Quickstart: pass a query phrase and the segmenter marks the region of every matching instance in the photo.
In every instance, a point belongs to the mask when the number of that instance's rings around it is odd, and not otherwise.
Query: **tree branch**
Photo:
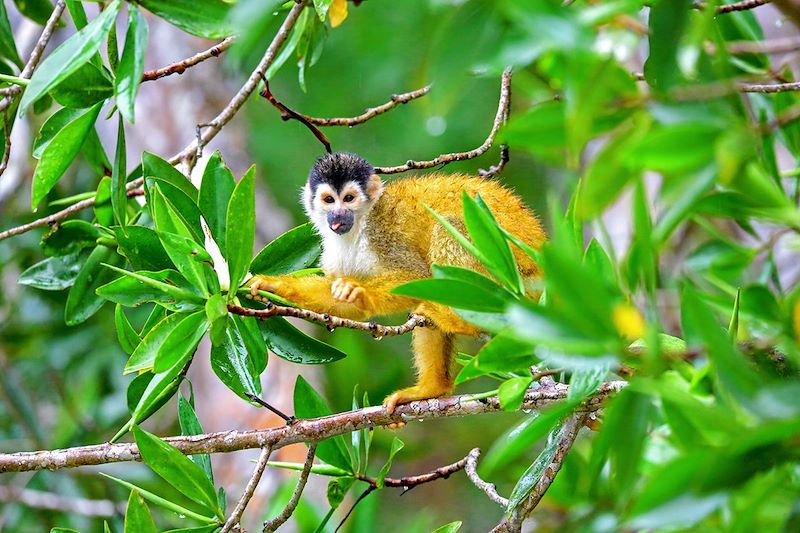
[[[512,513],[510,517],[505,518],[493,531],[515,533],[520,531],[522,523],[532,512],[541,500],[559,472],[566,456],[576,439],[578,434],[588,415],[586,412],[576,412],[565,420],[562,426],[555,454],[551,462],[529,494]]]
[[[235,430],[201,435],[165,438],[164,440],[186,455],[220,453],[271,446],[273,451],[290,444],[301,442],[313,442],[369,427],[386,426],[400,422],[472,415],[502,411],[497,396],[476,398],[472,395],[460,395],[412,402],[398,407],[393,415],[387,415],[385,407],[370,407],[314,419],[298,420],[291,425],[259,430],[243,431]],[[53,470],[83,466],[141,460],[135,443],[102,444],[55,450],[0,454],[0,473],[28,471],[47,469]],[[528,410],[540,409],[566,398],[570,387],[559,382],[528,391],[521,408]],[[613,381],[604,384],[582,404],[578,411],[594,411],[600,408],[607,397],[625,387],[627,382]]]
[[[374,107],[368,108],[362,114],[352,117],[319,118],[303,115],[306,120],[310,123],[321,127],[338,126],[343,126],[352,127],[356,125],[362,124],[375,117],[385,113],[398,105],[407,103],[413,100],[421,97],[429,93],[431,86],[429,85],[419,89],[405,93],[397,94],[393,94],[388,102]]]
[[[740,1],[728,4],[717,6],[716,11],[717,14],[724,14],[739,11],[751,10],[771,2],[771,0],[740,0]],[[696,2],[693,6],[694,9],[705,10],[707,5],[705,2]]]
[[[174,74],[183,74],[187,69],[213,57],[217,57],[223,52],[229,48],[236,38],[234,35],[225,39],[219,43],[206,50],[184,59],[161,68],[144,72],[142,78],[142,82],[152,81]]]
[[[272,451],[271,446],[267,446],[262,449],[257,463],[252,475],[245,488],[241,497],[227,520],[219,533],[229,533],[241,520],[242,515],[246,507],[249,503],[262,476]]]
[[[468,477],[473,484],[484,492],[488,496],[490,500],[505,508],[508,506],[508,500],[498,494],[495,485],[485,481],[480,478],[477,472],[477,461],[480,456],[481,452],[479,448],[474,448],[467,457],[466,466],[465,470]]]
[[[511,83],[512,71],[509,66],[502,74],[500,95],[497,112],[489,134],[483,144],[472,150],[462,152],[443,154],[431,160],[425,161],[408,160],[404,165],[389,167],[375,167],[375,173],[380,174],[392,174],[404,172],[409,170],[431,168],[457,161],[472,159],[484,154],[492,145],[498,131],[508,114],[511,96]]]
[[[793,36],[761,41],[732,41],[727,43],[726,47],[729,53],[736,55],[741,54],[777,54],[793,52],[800,49],[800,38]]]
[[[9,503],[17,503],[33,508],[92,517],[108,517],[118,515],[124,515],[126,505],[124,502],[116,503],[110,500],[98,500],[75,497],[66,497],[55,493],[0,485],[0,502]]]
[[[285,316],[298,318],[319,323],[327,326],[329,330],[341,327],[369,332],[376,338],[401,335],[409,332],[418,327],[425,327],[429,324],[427,319],[419,315],[411,314],[405,323],[397,326],[389,326],[378,324],[374,322],[362,322],[331,315],[326,313],[321,314],[310,310],[292,307],[276,305],[271,302],[267,302],[267,308],[262,310],[247,308],[236,305],[228,305],[229,312],[238,315],[265,319],[275,316]]]
[[[404,493],[419,485],[431,482],[440,479],[446,479],[451,475],[465,468],[468,460],[468,456],[456,462],[435,469],[426,473],[398,478],[385,477],[383,486],[397,488],[403,488]],[[358,475],[358,479],[367,483],[371,486],[377,488],[377,479],[363,475]]]
[[[298,481],[291,497],[289,501],[281,513],[275,519],[264,522],[263,533],[271,533],[275,531],[288,520],[293,513],[297,506],[308,479],[316,452],[317,442],[312,442],[309,447],[306,459]]]
[[[264,88],[259,94],[280,111],[282,120],[286,121],[294,119],[300,122],[309,129],[312,133],[323,145],[328,153],[333,153],[330,142],[326,135],[307,119],[308,117],[291,109],[287,106],[276,99],[270,89],[269,82],[266,77],[262,75],[262,80],[264,84]]]

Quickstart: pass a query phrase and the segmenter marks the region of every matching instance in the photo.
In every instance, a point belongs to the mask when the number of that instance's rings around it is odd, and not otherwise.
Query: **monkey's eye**
[[[325,196],[322,199],[324,202],[330,204],[335,202],[333,201],[335,201],[333,197],[329,195]]]
[[[344,198],[344,202],[350,202],[354,200],[354,196],[351,194],[347,194]]]

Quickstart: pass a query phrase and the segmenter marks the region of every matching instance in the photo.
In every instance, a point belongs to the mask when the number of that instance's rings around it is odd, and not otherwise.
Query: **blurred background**
[[[503,2],[451,0],[409,0],[402,2],[370,0],[351,6],[347,21],[329,32],[319,61],[305,71],[305,91],[298,82],[298,69],[291,58],[270,84],[276,97],[291,108],[312,116],[353,116],[398,94],[433,83],[432,93],[355,128],[326,128],[334,149],[357,152],[375,165],[398,165],[410,159],[430,159],[442,153],[471,149],[483,143],[497,110],[500,71],[507,62],[521,62],[536,50],[537,40],[510,30]],[[59,448],[107,441],[127,416],[125,393],[130,376],[120,375],[126,357],[116,342],[112,313],[103,311],[78,328],[64,326],[63,314],[66,292],[39,292],[16,284],[19,273],[42,258],[39,243],[43,231],[34,231],[0,243],[0,450],[5,452]],[[257,239],[259,247],[304,220],[298,197],[310,167],[324,149],[300,122],[283,122],[277,110],[255,95],[205,151],[219,150],[238,179],[253,162],[257,170]],[[127,131],[128,161],[135,161],[144,149],[169,158],[193,139],[196,124],[208,121],[224,106],[254,66],[282,19],[282,15],[264,18],[258,43],[200,64],[181,75],[142,85],[137,101],[135,126]],[[120,532],[127,490],[93,474],[100,470],[147,487],[157,482],[147,468],[136,463],[59,471],[2,475],[0,494],[0,531],[46,531],[55,525],[100,532],[103,519]],[[413,381],[408,336],[376,341],[366,334],[342,329],[332,333],[303,323],[302,327],[350,354],[346,359],[322,367],[298,366],[272,356],[263,378],[264,398],[277,407],[291,412],[294,379],[299,372],[324,394],[334,411],[350,410],[356,386],[376,404],[388,393]],[[501,511],[460,474],[421,486],[404,495],[393,489],[376,492],[360,504],[344,526],[344,531],[427,532],[458,518],[468,525],[461,531],[485,531],[498,522]],[[505,413],[466,419],[447,419],[410,425],[396,432],[376,430],[373,472],[381,466],[395,433],[407,444],[394,461],[390,477],[422,473],[462,458],[474,447],[486,448],[526,414]],[[278,426],[282,421],[242,402],[213,375],[207,361],[205,344],[188,374],[204,431]],[[545,158],[514,150],[500,180],[523,196],[530,207],[544,213],[549,199],[564,200],[577,172]],[[0,181],[1,229],[32,220],[28,181],[34,165],[29,150],[13,150],[9,168]],[[159,68],[211,46],[212,42],[192,37],[148,14],[151,35],[145,68]],[[297,475],[269,468],[242,525],[251,530],[288,500]],[[595,43],[640,73],[647,42],[628,28],[602,27]],[[549,101],[559,89],[533,69],[519,69],[514,76],[511,115]],[[256,452],[212,456],[216,479],[235,500],[250,475]],[[327,510],[324,479],[312,478],[304,499],[286,531],[313,531]],[[632,225],[626,194],[604,214],[605,231],[596,233],[617,251],[626,249]],[[568,461],[536,516],[542,531],[558,523],[560,486],[581,464]],[[96,177],[86,165],[74,165],[53,194],[60,199],[95,187]],[[22,16],[6,1],[8,12],[24,58],[41,28]],[[14,127],[12,145],[29,147],[46,115],[29,114]],[[144,427],[160,435],[178,434],[176,405],[165,408]],[[497,163],[500,149],[496,146],[479,159],[448,165],[444,172],[474,173]],[[775,10],[766,6],[756,13],[769,37],[793,34]],[[529,463],[521,461],[491,478],[506,495]],[[99,128],[107,153],[113,153],[114,121],[100,121]],[[25,489],[35,491],[56,510],[17,502]],[[304,447],[289,447],[279,451],[277,460],[303,461]],[[479,380],[461,386],[459,393],[494,389],[495,382]],[[157,511],[157,523],[164,528],[181,526],[180,520]],[[51,47],[73,32],[67,16],[67,27],[59,30]],[[795,66],[796,53],[778,58],[783,63]],[[459,349],[474,354],[477,345],[465,344]],[[69,495],[71,500],[46,499],[48,495]],[[135,327],[144,323],[145,315],[133,317]],[[86,3],[90,16],[96,15],[96,6]],[[526,459],[535,458],[539,449],[531,449]]]

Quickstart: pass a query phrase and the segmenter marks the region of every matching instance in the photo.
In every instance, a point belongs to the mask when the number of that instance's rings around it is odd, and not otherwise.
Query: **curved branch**
[[[262,476],[272,451],[271,446],[265,446],[262,450],[255,468],[251,477],[246,486],[240,499],[229,517],[226,521],[220,533],[230,533],[241,520],[242,515],[246,507],[249,503]]]
[[[341,327],[370,332],[374,337],[379,338],[386,336],[393,336],[405,334],[417,327],[428,327],[428,320],[423,316],[411,314],[405,323],[397,326],[391,326],[381,325],[374,322],[363,322],[330,315],[326,313],[321,314],[307,309],[276,305],[271,302],[267,302],[267,308],[262,310],[247,308],[236,305],[228,305],[229,312],[242,316],[248,316],[262,319],[266,319],[275,316],[285,316],[304,319],[325,325],[330,329]]]
[[[716,7],[716,14],[724,14],[739,11],[751,10],[771,2],[771,0],[742,0],[729,4],[724,4]],[[708,5],[704,2],[695,2],[692,7],[698,10],[705,10]]]
[[[498,397],[481,398],[470,395],[460,395],[412,402],[398,407],[393,415],[388,415],[384,407],[370,407],[314,419],[298,420],[291,425],[252,431],[229,431],[192,436],[172,437],[163,439],[186,455],[230,452],[272,446],[273,451],[288,445],[303,442],[312,442],[369,427],[384,426],[401,422],[472,415],[502,411]],[[137,446],[133,443],[102,444],[55,450],[0,454],[0,473],[28,471],[47,469],[53,470],[83,466],[141,460]],[[528,391],[520,409],[538,410],[566,398],[570,386],[556,383]],[[605,399],[627,385],[625,381],[612,381],[604,384],[579,407],[579,411],[590,412],[595,411],[601,407]]]
[[[435,469],[426,473],[398,478],[392,478],[388,477],[384,478],[384,487],[403,488],[404,493],[419,485],[431,482],[440,479],[446,479],[451,475],[465,468],[467,464],[469,455],[456,462]],[[358,479],[367,483],[371,486],[377,488],[377,479],[363,475],[358,475]]]
[[[297,506],[308,479],[316,452],[317,442],[312,442],[309,447],[306,459],[298,481],[291,497],[289,501],[281,513],[275,519],[264,522],[263,533],[271,533],[275,531],[288,520],[293,513]]]
[[[391,174],[404,172],[409,170],[431,168],[457,161],[472,159],[484,154],[492,145],[498,131],[508,114],[511,97],[511,83],[512,71],[509,66],[502,74],[500,95],[497,112],[489,134],[483,144],[472,150],[462,152],[443,154],[431,160],[425,161],[408,160],[404,165],[389,167],[375,167],[375,173],[380,174]]]
[[[174,74],[183,74],[185,70],[206,60],[213,57],[217,57],[223,52],[229,48],[236,38],[234,35],[225,39],[219,43],[206,50],[184,59],[161,68],[143,72],[142,82],[152,81]]]
[[[474,448],[469,454],[467,458],[465,471],[469,479],[473,484],[484,492],[488,496],[490,500],[505,508],[508,506],[508,499],[499,495],[494,484],[487,482],[480,478],[477,472],[477,461],[480,456],[481,452],[479,448]]]
[[[424,96],[430,92],[431,86],[429,85],[416,90],[399,94],[393,94],[388,102],[374,107],[368,108],[362,114],[352,117],[343,117],[323,118],[313,117],[306,115],[302,116],[310,123],[321,127],[342,126],[352,127],[356,125],[362,124],[375,117],[385,113],[398,105],[407,103],[413,100]]]

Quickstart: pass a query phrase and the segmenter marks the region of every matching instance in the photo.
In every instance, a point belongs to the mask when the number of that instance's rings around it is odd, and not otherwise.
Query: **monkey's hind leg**
[[[454,336],[434,327],[416,328],[413,332],[413,350],[418,377],[416,385],[396,391],[383,401],[389,415],[393,413],[397,405],[417,400],[434,398],[450,394],[454,387],[450,367],[452,357]]]

